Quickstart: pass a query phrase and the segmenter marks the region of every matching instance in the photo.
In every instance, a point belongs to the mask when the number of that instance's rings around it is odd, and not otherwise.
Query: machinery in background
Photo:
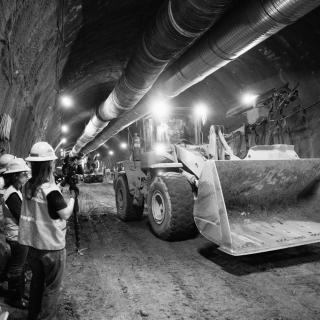
[[[300,151],[298,137],[304,137],[309,134],[306,115],[299,98],[298,84],[291,88],[287,84],[279,88],[275,88],[268,91],[258,97],[255,103],[248,105],[243,105],[230,109],[226,115],[228,118],[243,114],[246,118],[246,124],[226,135],[226,140],[236,155],[243,159],[251,146],[260,145],[284,144],[295,145],[296,150]]]
[[[80,178],[83,174],[83,169],[81,164],[80,163],[81,157],[69,157],[69,155],[68,155],[64,158],[64,162],[62,167],[62,171],[63,179],[61,183],[61,186],[70,185],[68,186],[73,186],[79,183],[80,179]]]
[[[320,241],[320,216],[318,212],[320,159],[300,159],[291,145],[256,146],[250,149],[243,160],[237,157],[227,143],[221,126],[210,126],[209,143],[203,144],[200,129],[195,127],[194,134],[199,136],[184,138],[183,133],[183,120],[172,117],[165,123],[160,123],[150,118],[144,120],[144,148],[138,161],[126,161],[119,163],[114,183],[118,217],[124,220],[135,220],[141,218],[146,204],[150,225],[154,234],[160,238],[168,241],[188,239],[197,234],[197,229],[207,238],[219,246],[220,250],[232,255],[245,255],[313,243]]]
[[[84,174],[84,182],[87,183],[102,183],[103,181],[103,173],[101,163],[98,158],[98,155],[92,156],[94,157],[89,156],[86,161],[84,167],[85,165]]]
[[[55,180],[57,184],[61,184],[61,186],[78,184],[81,179],[82,181],[83,173],[83,168],[81,162],[81,158],[82,154],[76,157],[71,157],[67,154],[64,158],[60,158],[56,161],[54,175]]]

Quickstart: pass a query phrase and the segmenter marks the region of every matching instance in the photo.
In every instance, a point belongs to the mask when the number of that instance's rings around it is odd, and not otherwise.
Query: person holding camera
[[[78,175],[82,175],[84,174],[83,169],[80,163],[79,162],[79,157],[71,157],[67,155],[64,160],[64,163],[62,167],[62,174],[64,178],[61,184],[61,186],[65,186],[66,184],[70,186],[76,185],[79,182]]]
[[[19,242],[24,245],[29,247],[29,256],[32,273],[29,304],[28,320],[48,320],[56,319],[57,304],[66,262],[65,237],[66,233],[66,221],[71,215],[73,211],[75,200],[78,194],[78,190],[75,185],[70,192],[70,200],[67,204],[55,182],[53,174],[54,168],[54,160],[57,158],[53,149],[47,142],[38,142],[32,146],[29,156],[25,159],[31,163],[32,178],[25,185],[22,192],[24,197],[19,225],[20,229],[19,236]]]

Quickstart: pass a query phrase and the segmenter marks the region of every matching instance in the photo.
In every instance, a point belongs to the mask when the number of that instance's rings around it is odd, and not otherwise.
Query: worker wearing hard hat
[[[56,310],[66,259],[65,243],[66,227],[66,220],[72,215],[74,204],[74,199],[78,190],[70,190],[70,196],[71,198],[67,204],[62,195],[59,188],[55,183],[53,174],[54,166],[54,160],[57,158],[53,149],[47,142],[38,142],[32,146],[29,156],[25,159],[31,163],[32,178],[26,184],[23,189],[24,202],[23,200],[20,222],[19,242],[29,247],[30,266],[32,271],[32,276],[30,294],[28,320],[41,319],[55,319]]]
[[[30,170],[25,161],[20,158],[13,158],[7,165],[6,170],[3,174],[5,183],[4,187],[5,191],[3,198],[4,228],[4,233],[8,244],[10,245],[11,253],[6,269],[6,275],[8,282],[8,293],[5,302],[12,306],[23,309],[27,307],[27,303],[24,297],[24,268],[28,252],[28,248],[18,243],[19,224],[22,201],[22,195],[21,190],[27,179],[27,172]]]
[[[5,191],[4,186],[4,180],[3,175],[10,160],[14,159],[14,156],[10,154],[4,154],[0,156],[0,221],[2,222],[4,218],[3,215],[3,196]],[[5,270],[4,265],[0,266],[0,282],[1,282],[6,279]],[[2,248],[5,252],[9,252],[10,250],[9,245],[5,242],[0,245],[4,247]]]
[[[2,312],[1,307],[0,308],[0,320],[8,320],[9,316],[9,313],[7,312]]]
[[[3,196],[4,192],[4,181],[3,174],[6,170],[6,167],[11,160],[15,158],[15,156],[10,154],[4,154],[0,156],[0,196]]]

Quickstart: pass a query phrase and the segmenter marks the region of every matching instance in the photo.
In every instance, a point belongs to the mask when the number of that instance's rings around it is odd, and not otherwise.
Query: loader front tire
[[[117,206],[117,215],[121,220],[126,221],[130,221],[139,220],[143,217],[144,205],[140,206],[133,205],[133,196],[130,194],[127,179],[124,175],[120,175],[115,182],[116,208]]]
[[[151,228],[155,235],[164,240],[171,241],[183,240],[191,238],[195,236],[197,232],[193,217],[193,211],[194,199],[191,186],[185,177],[179,173],[173,172],[166,172],[161,175],[156,177],[151,184],[148,195],[148,216]]]

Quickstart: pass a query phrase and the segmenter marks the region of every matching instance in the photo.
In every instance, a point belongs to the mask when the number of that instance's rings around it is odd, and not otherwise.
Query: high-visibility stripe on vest
[[[28,199],[24,196],[21,213],[19,227],[20,227],[19,236],[19,243],[25,245],[41,250],[60,250],[65,248],[66,221],[61,219],[52,219],[49,214],[47,199],[47,195],[54,190],[60,192],[59,187],[53,183],[43,183],[38,189],[35,196],[31,199]],[[25,196],[25,189],[23,189],[23,193]]]
[[[13,186],[11,186],[6,189],[4,193],[2,206],[3,210],[4,220],[4,233],[7,240],[14,241],[18,241],[19,226],[17,221],[16,220],[13,216],[10,210],[6,204],[5,202],[12,194],[17,193],[21,200],[22,200],[22,193]]]

